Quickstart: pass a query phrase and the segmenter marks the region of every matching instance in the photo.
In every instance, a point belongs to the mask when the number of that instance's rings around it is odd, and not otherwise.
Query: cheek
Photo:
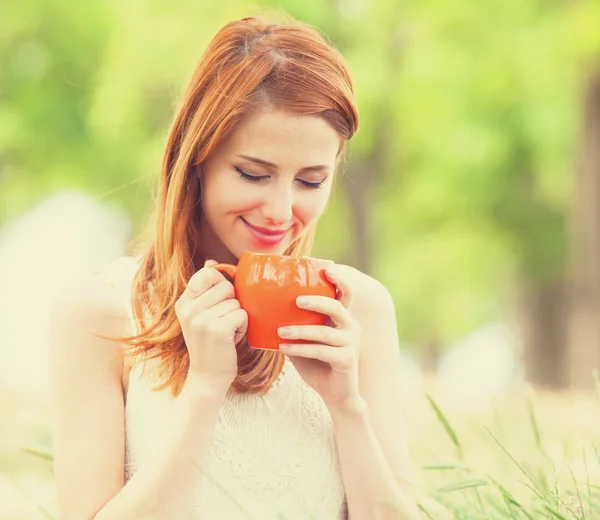
[[[249,210],[256,206],[260,203],[260,193],[257,194],[255,190],[236,182],[221,183],[216,179],[211,182],[206,183],[202,204],[207,214],[217,217],[229,214],[241,213]]]
[[[236,187],[230,186],[226,191],[226,195],[222,201],[221,206],[221,211],[225,213],[236,214],[253,212],[262,205],[264,196],[259,190],[251,186],[250,187],[246,186]]]
[[[308,196],[301,198],[297,203],[295,207],[295,213],[297,218],[307,225],[317,220],[323,213],[329,198],[329,190],[323,190],[323,193],[313,194],[308,194]]]

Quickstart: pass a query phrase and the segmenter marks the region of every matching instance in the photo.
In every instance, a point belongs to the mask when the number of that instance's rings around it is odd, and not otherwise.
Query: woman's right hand
[[[189,355],[189,365],[188,380],[192,377],[198,378],[212,387],[225,393],[237,375],[237,353],[235,345],[247,332],[247,315],[235,297],[234,286],[219,272],[211,267],[218,263],[212,260],[207,260],[203,268],[196,272],[190,279],[185,290],[176,303],[174,309],[180,324]]]

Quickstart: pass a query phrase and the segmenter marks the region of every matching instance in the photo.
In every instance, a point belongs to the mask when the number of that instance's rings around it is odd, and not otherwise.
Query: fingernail
[[[306,296],[301,296],[296,299],[298,307],[299,306],[307,306],[310,302],[310,298]]]
[[[291,349],[291,345],[289,344],[280,344],[279,347],[280,350],[283,351],[289,351]]]
[[[288,327],[282,327],[278,329],[278,333],[280,337],[290,337],[292,332],[290,328]]]

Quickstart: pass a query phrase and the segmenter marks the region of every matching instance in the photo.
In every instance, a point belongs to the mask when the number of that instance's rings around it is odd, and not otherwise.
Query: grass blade
[[[455,431],[450,424],[449,420],[448,420],[439,407],[430,395],[427,392],[425,395],[437,418],[439,420],[447,434],[456,448],[460,460],[463,461],[464,459],[464,453],[461,444]]]
[[[43,450],[39,448],[37,448],[22,446],[21,450],[26,453],[43,459],[52,462],[54,461],[53,455],[51,452]]]

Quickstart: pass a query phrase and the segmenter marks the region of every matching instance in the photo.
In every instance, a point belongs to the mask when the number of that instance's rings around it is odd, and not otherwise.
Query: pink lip
[[[280,230],[264,228],[256,226],[249,224],[246,220],[242,218],[242,220],[249,230],[257,242],[266,245],[275,245],[279,243],[284,239],[288,232],[288,229],[284,230]]]

